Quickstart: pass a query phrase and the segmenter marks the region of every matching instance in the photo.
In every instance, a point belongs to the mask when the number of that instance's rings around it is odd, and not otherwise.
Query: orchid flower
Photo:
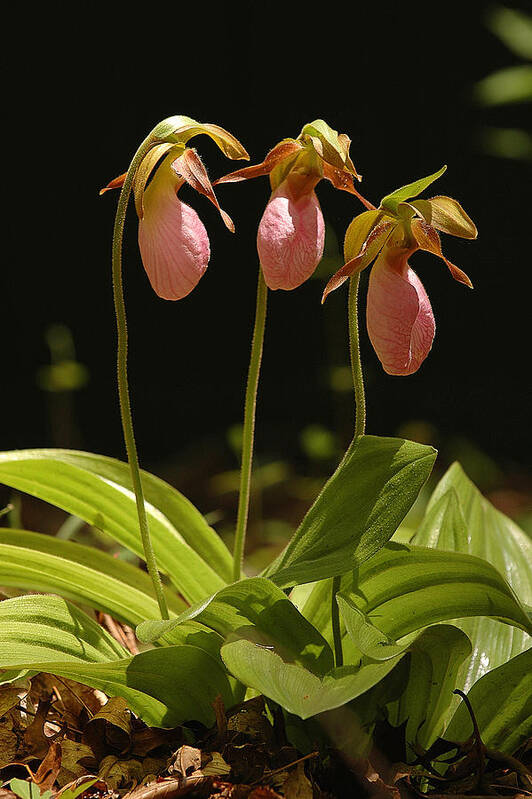
[[[229,159],[249,159],[248,154],[237,139],[218,125],[198,123],[187,117],[179,116],[170,118],[160,125],[161,136],[154,139],[154,143],[141,162],[134,176],[133,189],[137,214],[139,219],[138,240],[143,264],[153,289],[159,297],[169,300],[178,300],[188,295],[195,287],[206,270],[210,257],[210,246],[207,231],[195,210],[178,198],[179,189],[186,183],[209,199],[219,211],[227,228],[234,233],[234,225],[230,217],[221,209],[206,170],[196,150],[185,146],[190,138],[201,133],[209,135]],[[110,183],[100,193],[122,186],[125,179],[124,174]]]
[[[319,180],[326,178],[337,188],[350,192],[363,200],[354,187],[354,178],[360,180],[349,154],[350,141],[348,137],[333,130],[321,119],[304,126],[299,136],[282,140],[267,155],[262,163],[235,171],[218,180],[215,184],[241,181],[269,174],[272,193],[258,228],[257,247],[265,281],[269,289],[295,289],[311,276],[323,256],[325,228],[322,212],[314,190]]]
[[[475,225],[457,201],[447,196],[437,196],[427,200],[415,198],[445,171],[445,166],[438,172],[400,188],[384,198],[378,209],[367,211],[354,218],[347,231],[345,242],[346,263],[329,281],[323,294],[322,303],[330,292],[338,288],[350,277],[359,273],[375,260],[370,276],[367,300],[367,327],[370,340],[385,371],[392,375],[408,375],[417,371],[431,349],[435,333],[435,320],[429,299],[419,278],[409,264],[409,257],[418,250],[424,250],[440,257],[446,264],[453,278],[471,288],[472,284],[468,276],[443,255],[438,231],[468,239],[476,239],[477,231]]]

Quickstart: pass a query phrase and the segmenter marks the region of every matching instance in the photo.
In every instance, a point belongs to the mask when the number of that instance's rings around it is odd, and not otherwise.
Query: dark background
[[[440,260],[419,252],[412,261],[431,299],[438,327],[433,351],[416,376],[395,379],[384,374],[362,328],[362,348],[367,381],[368,432],[390,436],[408,426],[452,456],[448,442],[462,440],[496,461],[502,469],[525,470],[529,462],[530,198],[531,162],[496,158],[481,149],[482,129],[488,124],[527,128],[529,105],[484,108],[473,101],[473,85],[489,73],[519,61],[485,26],[486,2],[438,4],[420,3],[222,5],[149,3],[138,7],[94,3],[62,4],[23,15],[11,32],[16,52],[8,62],[9,117],[3,165],[7,254],[3,267],[1,449],[64,445],[124,457],[115,383],[115,330],[111,288],[110,247],[116,195],[97,196],[99,188],[125,169],[138,144],[160,119],[177,113],[220,124],[238,136],[257,163],[280,138],[298,135],[303,124],[319,116],[352,139],[351,155],[364,180],[360,190],[375,203],[390,190],[448,164],[434,192],[457,197],[476,222],[480,233],[477,243],[445,237],[445,254],[472,277],[474,292],[453,281]],[[212,256],[208,271],[193,294],[177,304],[160,300],[151,291],[136,248],[136,219],[132,208],[127,232],[124,265],[130,334],[130,377],[138,443],[143,463],[156,470],[167,462],[194,463],[198,479],[237,464],[226,442],[226,430],[240,421],[257,275],[256,229],[270,190],[266,179],[218,188],[219,200],[236,222],[237,234],[232,237],[208,202],[185,188],[181,196],[196,208],[210,232]],[[329,367],[346,363],[345,292],[339,291],[320,307],[324,278],[312,280],[296,291],[271,293],[258,421],[257,451],[264,458],[285,458],[305,467],[299,432],[311,423],[344,430],[351,403],[330,390]],[[78,360],[88,368],[89,383],[69,398],[50,394],[37,385],[37,371],[51,359],[44,335],[50,323],[65,323],[73,334]],[[317,189],[326,220],[340,241],[353,215],[363,210],[354,199],[323,182]],[[193,140],[214,179],[238,166],[225,160],[207,136]],[[510,7],[530,10],[529,2],[511,2]]]

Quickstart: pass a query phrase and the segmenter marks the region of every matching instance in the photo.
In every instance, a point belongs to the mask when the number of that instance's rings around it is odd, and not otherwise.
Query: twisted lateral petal
[[[207,231],[196,213],[191,207],[180,201],[176,195],[176,182],[166,169],[160,168],[143,196],[144,216],[139,222],[138,238],[143,264],[151,284],[157,295],[166,300],[178,300],[189,294],[197,284],[207,267],[210,256],[210,249]]]
[[[299,286],[312,275],[323,255],[325,234],[324,220],[318,200],[313,189],[295,199],[290,187],[290,179],[285,179],[273,194],[265,210],[258,229],[257,246],[266,284],[271,289],[291,290]]]
[[[393,375],[407,375],[416,372],[430,351],[435,333],[435,321],[429,300],[421,281],[408,264],[408,251],[402,250],[398,254],[385,249],[378,258],[370,274],[367,302],[367,325],[369,337],[385,371]]]

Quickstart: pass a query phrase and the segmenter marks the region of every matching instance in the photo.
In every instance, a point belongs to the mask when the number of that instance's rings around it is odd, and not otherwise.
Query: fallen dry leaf
[[[111,748],[123,753],[130,749],[131,742],[131,714],[127,706],[126,700],[121,697],[113,697],[87,722],[83,737],[97,755],[102,756]]]
[[[190,776],[201,769],[202,756],[200,749],[186,745],[182,745],[177,751],[169,762],[168,769],[168,774],[184,777]]]
[[[57,780],[60,786],[63,787],[68,783],[85,775],[87,770],[92,771],[96,769],[97,763],[91,748],[85,744],[67,738],[61,739],[61,747],[62,757],[61,768]]]
[[[305,772],[303,763],[299,763],[290,773],[282,786],[282,790],[286,799],[313,799],[313,790],[312,785]]]
[[[18,736],[11,730],[0,727],[0,769],[12,762],[16,757],[18,746]]]
[[[0,718],[4,716],[7,712],[20,703],[21,699],[28,693],[30,685],[28,679],[11,684],[5,684],[0,686]]]
[[[45,757],[42,761],[37,771],[34,775],[33,780],[40,787],[41,793],[51,790],[56,780],[61,768],[62,754],[61,744],[58,742],[52,742]]]

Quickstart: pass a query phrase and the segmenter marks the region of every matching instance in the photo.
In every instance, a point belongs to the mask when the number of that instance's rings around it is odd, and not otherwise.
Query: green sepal
[[[305,125],[302,130],[298,138],[304,142],[311,142],[315,150],[321,158],[332,166],[340,170],[349,172],[360,179],[349,154],[350,140],[345,134],[340,134],[329,126],[323,119],[318,119]]]
[[[399,204],[409,199],[416,197],[430,185],[440,177],[441,177],[448,167],[445,164],[440,170],[428,176],[419,179],[411,183],[404,185],[383,198],[380,205],[381,208],[390,212],[396,215]]]

